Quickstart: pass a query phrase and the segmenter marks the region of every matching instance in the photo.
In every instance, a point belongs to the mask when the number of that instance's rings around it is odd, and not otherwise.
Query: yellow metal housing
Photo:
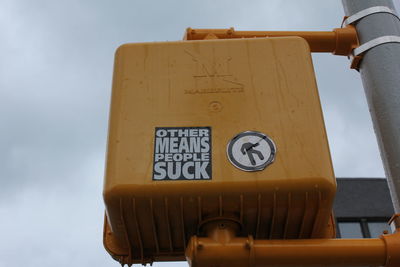
[[[204,235],[203,225],[210,221],[222,219],[235,222],[239,227],[238,236],[251,236],[255,239],[298,239],[332,237],[331,209],[336,187],[309,48],[306,40],[296,37],[219,40],[128,44],[122,46],[116,51],[104,192],[106,215],[104,238],[105,246],[112,256],[123,263],[146,263],[165,260],[185,260],[184,252],[191,237]],[[189,180],[159,181],[153,180],[154,141],[156,127],[211,127],[212,178],[204,180]],[[275,161],[264,170],[255,172],[245,172],[233,166],[226,157],[227,143],[237,134],[245,131],[257,131],[269,135],[278,148]]]

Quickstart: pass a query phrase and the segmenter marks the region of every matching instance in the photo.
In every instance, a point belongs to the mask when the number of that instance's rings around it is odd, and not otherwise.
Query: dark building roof
[[[376,218],[391,217],[394,213],[394,211],[386,178],[337,178],[337,189],[336,198],[334,204],[334,213],[336,218],[352,218],[356,217],[369,218]]]

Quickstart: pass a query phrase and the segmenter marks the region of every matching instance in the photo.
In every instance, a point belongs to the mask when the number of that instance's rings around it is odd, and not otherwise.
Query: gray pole
[[[400,214],[400,205],[399,201],[400,197],[400,43],[387,43],[375,47],[369,50],[365,53],[360,65],[360,72],[373,123],[381,155],[389,185],[394,206],[396,212]],[[361,45],[378,37],[390,35],[400,36],[400,21],[394,16],[388,13],[376,13],[365,17],[355,23]],[[342,0],[346,16],[349,16],[367,8],[375,6],[386,6],[394,10],[394,6],[392,0]]]

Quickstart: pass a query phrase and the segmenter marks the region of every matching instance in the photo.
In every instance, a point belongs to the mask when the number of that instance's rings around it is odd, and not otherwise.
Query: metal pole
[[[369,50],[365,53],[360,66],[360,72],[372,119],[380,150],[381,156],[384,166],[394,206],[396,212],[400,214],[400,205],[399,201],[400,197],[400,43],[387,43],[375,47]],[[361,45],[371,40],[383,36],[400,36],[400,20],[391,14],[387,13],[377,13],[366,16],[355,23],[356,28]],[[394,6],[392,0],[342,0],[346,16],[350,16],[360,11],[370,7],[379,6],[386,6],[394,10]]]

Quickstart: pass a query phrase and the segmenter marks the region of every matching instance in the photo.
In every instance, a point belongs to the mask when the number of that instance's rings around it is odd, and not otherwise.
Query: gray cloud
[[[276,30],[329,30],[339,26],[343,13],[339,1],[252,1],[243,6],[243,1],[179,1],[175,0],[159,1],[97,1],[3,0],[0,4],[0,102],[0,127],[1,132],[0,145],[0,213],[2,230],[6,229],[0,247],[0,266],[19,266],[28,262],[30,266],[88,266],[118,266],[104,251],[101,240],[104,207],[102,202],[101,191],[107,131],[108,113],[114,51],[121,43],[134,42],[180,40],[186,27],[217,28],[233,27],[243,30],[257,29]],[[348,69],[348,59],[325,55],[313,55],[314,61],[336,175],[341,176],[384,176],[358,73]],[[154,266],[169,266],[165,263]]]

